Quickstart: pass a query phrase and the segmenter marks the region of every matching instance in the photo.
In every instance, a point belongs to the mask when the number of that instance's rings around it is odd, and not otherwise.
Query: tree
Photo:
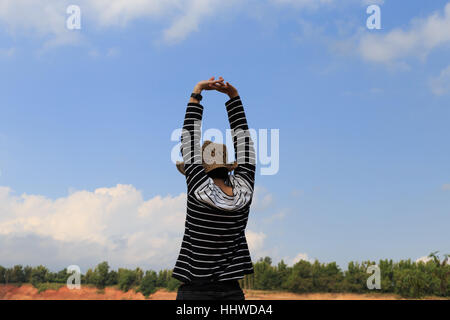
[[[84,279],[86,284],[94,284],[95,282],[95,276],[93,270],[90,268],[89,268],[86,273]]]
[[[136,284],[136,274],[134,271],[120,268],[118,272],[118,284],[120,289],[126,292],[133,286]]]
[[[182,283],[178,280],[172,277],[168,280],[166,288],[170,291],[174,291],[178,289],[178,288],[181,284]]]
[[[7,284],[10,283],[11,273],[12,270],[10,268],[6,268],[4,274],[4,280],[5,282],[3,283]]]
[[[343,272],[335,262],[327,263],[321,263],[317,260],[312,263],[302,260],[290,267],[282,259],[276,266],[272,266],[272,259],[268,257],[263,257],[253,264],[254,273],[245,275],[238,283],[245,289],[284,290],[300,293],[313,292],[354,292],[359,293],[368,292],[367,283],[368,276],[367,267],[376,263],[371,261],[359,262],[349,262],[347,270]],[[430,253],[428,262],[416,262],[409,259],[396,262],[389,260],[380,260],[378,265],[381,272],[381,291],[399,294],[400,296],[418,298],[429,295],[437,295],[445,297],[450,296],[450,287],[448,283],[450,272],[449,255],[439,256],[438,251]],[[117,284],[121,290],[127,291],[133,287],[147,296],[153,293],[159,287],[164,287],[171,291],[177,290],[181,282],[173,277],[173,270],[162,269],[157,273],[151,270],[144,272],[139,267],[133,270],[120,268],[116,271],[110,269],[108,264],[105,260],[93,269],[88,269],[85,275],[82,275],[82,282],[86,284],[94,284],[100,288]],[[16,265],[9,268],[0,266],[0,283],[18,283],[31,282],[34,286],[42,288],[39,284],[47,282],[65,283],[69,275],[66,269],[56,272],[51,272],[45,267],[41,265],[36,267]]]
[[[312,275],[313,281],[314,291],[321,292],[337,292],[342,290],[342,285],[343,275],[340,269],[335,262],[333,262],[326,264],[322,264],[316,260],[312,266]]]
[[[38,266],[32,269],[31,276],[31,281],[32,285],[36,287],[41,283],[47,282],[48,278],[49,270],[45,267],[41,265]]]
[[[2,266],[0,266],[0,283],[4,283],[2,284],[6,283],[6,268]]]
[[[310,262],[304,260],[300,260],[292,267],[292,271],[287,279],[285,286],[287,289],[293,292],[300,293],[310,292],[313,290],[312,267]]]
[[[71,274],[69,273],[67,273],[67,268],[63,268],[65,269],[58,271],[60,272],[55,273],[54,278],[55,276],[55,282],[60,283],[67,283],[67,281]]]
[[[395,274],[395,289],[397,293],[403,296],[408,297],[419,298],[424,296],[425,288],[428,286],[423,273],[419,272],[419,270],[414,268],[410,268],[412,269],[407,269],[401,270]]]
[[[350,292],[361,293],[367,289],[366,283],[367,281],[367,277],[366,270],[363,265],[362,265],[357,262],[350,261],[348,265],[347,271],[345,273],[344,286],[344,290]]]
[[[172,270],[168,270],[167,275],[167,283],[166,288],[170,291],[174,291],[178,289],[178,288],[181,284],[181,282],[173,277],[172,276]]]
[[[167,287],[168,277],[168,270],[166,269],[162,270],[161,270],[158,272],[156,284],[157,287]]]
[[[292,268],[287,265],[284,261],[285,260],[281,260],[278,264],[277,268],[277,272],[279,275],[280,280],[279,289],[287,289],[286,284],[287,284],[287,280],[292,270]]]
[[[278,272],[276,267],[272,266],[272,259],[267,256],[259,259],[253,266],[254,268],[254,275],[248,276],[247,274],[247,278],[244,277],[244,282],[243,284],[245,288],[249,288],[263,290],[270,290],[275,289],[280,287],[282,280]]]
[[[144,276],[144,273],[142,269],[138,267],[134,270],[134,272],[136,276],[135,283],[136,285],[140,285],[141,282]]]
[[[94,271],[95,276],[94,279],[94,284],[95,284],[97,288],[102,289],[105,287],[108,280],[108,275],[109,267],[108,263],[105,261],[103,262],[98,264]]]
[[[439,278],[440,282],[440,290],[439,295],[445,296],[447,293],[447,286],[448,278],[450,274],[450,272],[446,266],[449,260],[449,254],[445,254],[444,257],[443,261],[441,263],[440,257],[437,255],[439,251],[437,251],[430,253],[428,257],[433,259],[433,261],[435,264],[436,268],[435,268],[433,273]]]
[[[392,292],[394,289],[395,284],[394,281],[394,264],[392,259],[387,261],[387,259],[385,260],[380,260],[378,265],[380,269],[381,281],[381,292]]]
[[[24,278],[25,278],[24,282],[29,283],[31,282],[32,268],[32,267],[28,265],[24,267]]]
[[[139,290],[144,296],[148,297],[148,296],[156,291],[157,275],[155,271],[150,270],[146,272],[144,277],[143,277],[140,285]]]
[[[24,282],[25,282],[25,278],[24,271],[22,265],[16,265],[11,269],[10,276],[10,282],[12,283],[16,283],[20,284]]]
[[[106,285],[108,286],[112,286],[118,284],[118,273],[116,272],[117,271],[111,270],[108,275]]]

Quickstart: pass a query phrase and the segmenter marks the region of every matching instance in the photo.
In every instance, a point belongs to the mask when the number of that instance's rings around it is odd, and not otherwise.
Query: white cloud
[[[183,13],[173,22],[171,26],[164,31],[163,38],[166,43],[176,43],[185,39],[190,33],[199,31],[199,25],[205,18],[210,17],[217,13],[223,14],[223,11],[237,1],[233,0],[224,1],[218,0],[191,0],[189,5],[187,5]]]
[[[66,30],[66,20],[68,16],[66,12],[67,7],[73,2],[69,0],[2,0],[0,3],[0,22],[5,23],[10,32],[26,31],[36,33],[43,35],[52,34],[58,34]],[[182,10],[188,7],[194,0],[189,0],[184,3],[177,0],[80,0],[77,5],[81,8],[82,29],[84,18],[88,19],[98,26],[125,26],[131,21],[139,18],[148,17],[156,18],[165,16],[174,10]]]
[[[29,258],[27,246],[33,247],[35,252],[31,257],[41,257],[63,264],[77,264],[81,261],[87,261],[92,265],[104,259],[117,266],[130,265],[156,265],[160,267],[170,267],[178,252],[184,227],[186,195],[183,193],[177,196],[155,197],[146,201],[142,197],[141,193],[132,186],[120,184],[111,188],[99,188],[94,191],[75,191],[66,197],[53,200],[43,196],[23,194],[19,196],[12,195],[10,188],[0,186],[0,238],[0,253],[3,263],[17,263],[24,261],[34,264]],[[54,251],[48,252],[49,246]],[[29,243],[32,239],[36,243]],[[23,243],[20,247],[16,243]]]
[[[169,20],[169,25],[162,33],[162,40],[168,43],[175,43],[185,39],[189,34],[198,30],[200,23],[208,17],[218,13],[223,14],[226,8],[239,3],[237,0],[222,1],[216,0],[125,0],[80,0],[78,4],[81,10],[82,32],[87,21],[93,26],[102,28],[113,27],[126,27],[130,22],[140,19],[147,19],[158,20],[163,23]],[[66,7],[72,2],[68,0],[1,0],[0,5],[0,24],[5,26],[5,31],[13,35],[22,34],[43,37],[50,47],[60,45],[81,43],[81,35],[80,31],[67,30],[66,25]]]
[[[384,0],[362,0],[362,4],[365,6],[374,5],[382,5],[384,4]]]
[[[288,210],[284,209],[270,216],[263,219],[263,222],[267,224],[271,224],[275,221],[277,220],[281,220],[285,218],[286,216],[287,211]]]
[[[136,20],[149,19],[167,25],[161,32],[161,38],[156,40],[169,44],[177,43],[185,39],[191,34],[198,31],[203,23],[214,17],[222,17],[238,11],[246,4],[250,6],[255,5],[248,1],[230,0],[226,1],[216,0],[85,0],[79,0],[77,4],[81,10],[81,31],[67,30],[65,21],[68,17],[65,9],[73,3],[69,0],[1,0],[0,5],[0,25],[5,25],[4,31],[14,35],[20,34],[33,35],[45,38],[46,48],[59,45],[76,44],[84,43],[82,38],[85,28],[98,28],[102,29],[114,27],[125,27]],[[336,2],[333,0],[267,0],[268,7],[282,5],[304,9],[313,9]]]
[[[253,210],[258,211],[262,211],[268,208],[273,202],[273,198],[272,194],[268,192],[269,191],[265,188],[260,186],[256,186],[255,189],[253,198],[251,206],[252,212]]]
[[[133,267],[137,266],[156,269],[173,267],[181,245],[186,214],[186,194],[182,193],[176,196],[156,196],[147,200],[143,199],[141,192],[131,185],[118,184],[114,187],[96,189],[92,191],[77,191],[72,189],[69,196],[53,199],[38,195],[23,194],[17,197],[9,187],[0,187],[0,256],[4,265],[23,264],[43,264],[53,268],[62,268],[71,264],[75,264],[85,269],[105,260],[113,267]],[[264,255],[264,242],[266,235],[262,232],[253,232],[247,228],[246,233],[252,259]]]
[[[334,2],[334,0],[272,0],[270,1],[276,4],[288,5],[300,8],[318,8],[319,6],[326,5],[330,4]]]
[[[417,263],[422,262],[427,263],[429,261],[433,259],[431,258],[428,257],[428,256],[424,256],[419,258],[415,261]]]
[[[146,17],[157,18],[168,15],[173,10],[180,9],[183,7],[182,2],[175,0],[92,0],[82,0],[80,7],[81,7],[82,12],[90,18],[96,17],[96,24],[104,27],[109,26],[125,26],[132,21],[137,19]],[[185,6],[189,6],[191,1],[189,0],[184,2]]]
[[[45,46],[51,47],[61,45],[72,44],[80,41],[79,36],[65,28],[67,0],[38,0],[34,1],[28,0],[2,0],[0,3],[0,26],[4,26],[2,29],[8,33],[15,36],[19,34],[34,35],[45,39]]]
[[[450,184],[444,184],[442,187],[443,190],[448,191],[450,190]]]
[[[419,258],[414,261],[417,263],[422,262],[427,263],[427,262],[432,260],[434,259],[427,256],[424,256]],[[447,259],[447,263],[450,263],[450,257],[448,258]],[[444,261],[446,260],[442,260],[441,263]],[[443,258],[442,256],[441,259]]]
[[[0,22],[6,25],[7,30],[11,33],[15,33],[19,31],[23,31],[35,33],[42,35],[51,34],[57,34],[61,32],[61,29],[65,29],[65,12],[67,1],[53,1],[38,0],[34,1],[26,0],[2,0],[0,3]]]
[[[401,59],[408,57],[416,57],[424,60],[432,50],[442,46],[450,44],[450,2],[445,6],[443,14],[439,12],[434,13],[425,19],[414,19],[411,23],[409,30],[395,29],[384,35],[375,34],[366,32],[360,39],[357,50],[364,59],[369,61],[388,64],[397,62]]]
[[[121,0],[84,0],[81,6],[89,19],[101,27],[107,27],[116,26],[123,27],[128,25],[132,21],[140,19],[150,19],[162,21],[169,20],[169,25],[166,29],[162,31],[162,40],[166,43],[176,43],[185,39],[190,34],[199,30],[201,24],[207,18],[216,14],[223,14],[225,9],[235,4],[240,3],[236,0],[223,1],[217,0],[187,0],[183,1],[175,0],[129,0],[125,1]]]
[[[248,243],[249,248],[252,248],[249,250],[257,250],[262,249],[264,241],[264,240],[266,237],[266,235],[262,232],[254,232],[250,230],[246,230],[246,236]]]
[[[439,76],[434,78],[430,78],[429,85],[433,94],[440,96],[440,95],[444,95],[450,93],[450,65],[443,70],[442,70]]]
[[[268,253],[265,249],[264,246],[264,242],[266,238],[267,237],[265,233],[261,232],[257,232],[247,229],[246,228],[246,232],[245,232],[251,257],[254,262],[258,260],[260,257],[264,257],[268,255]]]
[[[293,265],[299,261],[303,260],[305,261],[312,262],[310,263],[315,262],[305,253],[299,253],[292,259],[287,259],[287,264],[289,265]]]

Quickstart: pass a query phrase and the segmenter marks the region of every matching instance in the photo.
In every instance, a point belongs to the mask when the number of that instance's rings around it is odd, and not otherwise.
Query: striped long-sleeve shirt
[[[196,103],[188,102],[183,128],[181,151],[185,164],[185,171],[187,187],[187,211],[183,241],[172,275],[175,278],[185,283],[189,283],[194,280],[209,281],[223,281],[243,278],[245,274],[250,274],[254,272],[245,234],[254,187],[255,171],[255,154],[253,142],[250,136],[244,110],[241,99],[237,96],[228,100],[225,104],[232,133],[235,156],[238,166],[230,176],[229,182],[233,189],[233,196],[226,195],[208,176],[203,169],[200,142],[200,130],[203,111],[203,105]]]

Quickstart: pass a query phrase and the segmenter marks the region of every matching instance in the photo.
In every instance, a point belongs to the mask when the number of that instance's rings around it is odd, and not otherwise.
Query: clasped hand
[[[220,75],[219,79],[215,80],[215,77],[211,77],[209,80],[205,80],[198,82],[194,89],[194,92],[199,93],[203,90],[215,90],[226,94],[231,98],[238,96],[238,92],[237,89],[228,82],[224,82],[223,76],[222,78]]]

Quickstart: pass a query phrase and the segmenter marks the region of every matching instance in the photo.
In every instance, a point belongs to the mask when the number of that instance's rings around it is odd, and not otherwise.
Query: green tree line
[[[253,264],[255,273],[246,275],[238,281],[243,289],[285,291],[297,293],[323,292],[344,293],[362,293],[377,292],[398,294],[405,297],[419,298],[425,296],[433,296],[450,297],[450,288],[448,284],[450,273],[450,266],[447,262],[449,255],[445,255],[441,260],[437,251],[429,255],[430,260],[426,262],[417,262],[409,260],[403,260],[396,262],[389,260],[380,260],[377,264],[373,261],[357,262],[349,262],[347,270],[343,271],[335,262],[329,263],[312,262],[301,260],[289,267],[282,259],[277,265],[273,265],[270,257],[261,258]],[[105,260],[94,268],[88,269],[86,273],[81,275],[81,284],[94,286],[100,289],[110,286],[116,286],[121,290],[126,291],[133,289],[147,296],[153,293],[159,288],[165,288],[173,292],[182,283],[172,277],[172,270],[165,269],[158,272],[151,270],[144,271],[140,268],[132,269],[120,268],[116,271],[111,269]],[[41,265],[35,267],[16,265],[10,268],[0,267],[0,284],[15,284],[30,283],[37,288],[41,285],[47,283],[65,284],[71,274],[67,273],[67,268],[57,272],[53,272]],[[370,265],[377,265],[380,269],[380,279],[381,289],[369,289],[367,285],[367,279],[372,275],[366,271]]]
[[[86,273],[81,275],[81,285],[93,285],[99,289],[103,289],[108,286],[116,286],[125,292],[133,288],[147,297],[159,288],[166,288],[170,291],[176,290],[181,283],[172,276],[172,270],[163,269],[158,272],[151,270],[144,271],[139,268],[132,270],[130,269],[120,268],[116,271],[110,269],[109,264],[105,261],[100,263],[93,269],[88,269]],[[46,267],[41,265],[34,267],[28,266],[16,265],[11,268],[6,268],[0,265],[0,284],[17,284],[30,283],[38,289],[45,288],[42,284],[66,284],[72,273],[68,273],[66,268],[58,272],[52,272]]]
[[[247,275],[240,281],[241,288],[259,290],[279,290],[297,293],[323,292],[342,293],[364,293],[377,292],[398,294],[404,297],[420,298],[426,296],[433,296],[450,297],[450,291],[449,278],[450,274],[449,255],[445,255],[441,260],[435,251],[429,255],[430,260],[426,262],[420,261],[402,260],[398,262],[391,260],[380,260],[377,265],[374,261],[356,262],[349,262],[347,270],[343,271],[335,262],[329,263],[321,263],[317,260],[313,262],[302,260],[289,267],[282,260],[274,267],[270,257],[261,258],[258,262],[254,263],[254,273]],[[371,274],[367,272],[369,266],[376,265],[380,268],[380,289],[368,289],[367,281]]]

